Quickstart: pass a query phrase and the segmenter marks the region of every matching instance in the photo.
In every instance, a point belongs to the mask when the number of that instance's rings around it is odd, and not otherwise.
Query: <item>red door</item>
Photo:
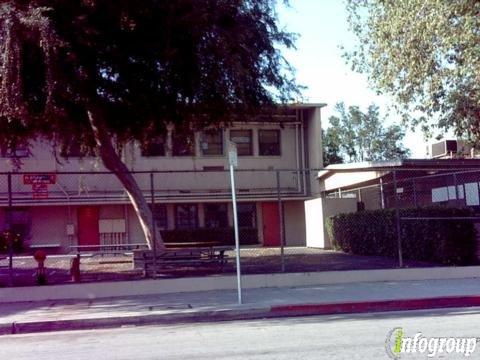
[[[262,205],[263,232],[263,242],[264,246],[280,246],[280,227],[278,207],[278,203],[274,202],[263,202]]]
[[[99,245],[99,208],[95,206],[83,206],[78,208],[77,212],[78,216],[78,245]],[[88,248],[85,250],[89,250]],[[90,249],[93,250],[94,248]]]

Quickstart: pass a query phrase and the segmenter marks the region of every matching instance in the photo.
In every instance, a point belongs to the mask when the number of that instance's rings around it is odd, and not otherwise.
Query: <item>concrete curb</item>
[[[304,304],[278,305],[245,309],[235,309],[217,310],[170,314],[154,314],[101,318],[76,319],[52,321],[16,322],[9,324],[0,324],[0,335],[19,334],[60,331],[100,329],[163,324],[175,324],[201,322],[211,322],[241,320],[251,320],[265,318],[274,318],[303,316],[382,312],[416,310],[471,307],[480,306],[480,296],[453,296],[446,297],[415,299],[391,300],[319,304]]]
[[[223,275],[207,277],[193,277],[170,279],[150,279],[146,280],[69,284],[41,286],[0,288],[0,303],[32,301],[83,299],[87,300],[116,297],[165,294],[172,293],[184,293],[217,290],[235,290],[237,285],[235,275]],[[242,276],[243,288],[248,289],[313,286],[321,285],[372,282],[399,281],[434,280],[480,278],[480,266],[463,267],[410,268],[394,269],[354,270],[296,273],[250,274]]]

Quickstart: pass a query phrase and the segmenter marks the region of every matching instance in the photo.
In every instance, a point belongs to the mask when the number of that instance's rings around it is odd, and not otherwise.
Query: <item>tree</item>
[[[397,110],[402,113],[405,121],[410,121],[412,127],[421,126],[426,131],[432,123],[442,130],[453,129],[457,136],[466,135],[475,142],[480,144],[480,2],[473,0],[403,0],[393,1],[371,0],[346,0],[350,26],[358,40],[356,48],[346,55],[355,70],[368,74],[371,85],[379,92],[393,96],[397,104]]]
[[[329,119],[329,126],[325,132],[323,137],[324,155],[324,166],[337,163],[386,160],[405,158],[409,156],[409,152],[401,143],[405,135],[401,127],[397,125],[384,126],[385,119],[381,119],[378,106],[372,104],[368,108],[365,114],[356,106],[351,106],[346,110],[344,103],[338,103],[335,108],[339,116],[331,116]]]
[[[126,190],[136,212],[150,248],[154,239],[151,211],[136,181],[118,155],[116,145],[132,141],[148,144],[155,136],[164,132],[168,124],[200,128],[220,122],[228,124],[235,116],[249,116],[277,102],[288,102],[298,91],[289,67],[280,54],[279,46],[293,47],[292,35],[277,28],[274,0],[83,0],[74,1],[53,0],[0,0],[0,132],[0,145],[12,148],[36,138],[48,139],[56,146],[68,147],[78,143],[84,151],[94,150],[109,170],[116,174]],[[163,247],[161,236],[157,231],[158,246]]]

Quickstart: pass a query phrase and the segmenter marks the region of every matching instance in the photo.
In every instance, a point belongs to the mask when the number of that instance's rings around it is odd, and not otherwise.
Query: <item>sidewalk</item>
[[[202,321],[212,321],[323,314],[387,311],[449,307],[480,306],[480,279],[454,279],[452,280],[436,280],[358,283],[291,288],[266,288],[245,290],[243,294],[244,301],[242,305],[237,304],[237,291],[229,290],[127,297],[91,300],[75,300],[7,303],[1,304],[0,334],[5,334],[99,328],[154,324],[183,323]]]

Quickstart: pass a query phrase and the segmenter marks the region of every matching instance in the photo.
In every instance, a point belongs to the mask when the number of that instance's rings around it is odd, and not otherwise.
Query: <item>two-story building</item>
[[[305,246],[305,222],[304,201],[319,194],[315,171],[308,172],[303,169],[320,169],[322,164],[321,127],[321,109],[325,104],[299,104],[283,108],[275,115],[261,120],[236,122],[225,128],[177,133],[173,126],[168,126],[168,133],[143,147],[136,143],[125,144],[121,149],[123,160],[134,175],[148,202],[154,204],[155,225],[165,230],[188,230],[200,228],[229,228],[233,223],[226,143],[230,140],[237,144],[238,164],[236,171],[236,184],[240,228],[250,228],[255,235],[254,243],[260,246],[280,246],[280,223],[278,195],[282,197],[285,241],[287,246]],[[0,228],[5,229],[8,218],[15,231],[23,235],[25,244],[37,246],[45,245],[56,246],[63,252],[69,251],[71,246],[145,242],[138,220],[126,194],[117,178],[106,171],[99,159],[87,156],[79,157],[72,147],[66,155],[60,149],[57,157],[53,155],[51,144],[38,142],[31,145],[31,151],[16,149],[22,163],[18,169],[9,154],[3,153],[4,160],[1,164],[0,187],[1,195]]]

